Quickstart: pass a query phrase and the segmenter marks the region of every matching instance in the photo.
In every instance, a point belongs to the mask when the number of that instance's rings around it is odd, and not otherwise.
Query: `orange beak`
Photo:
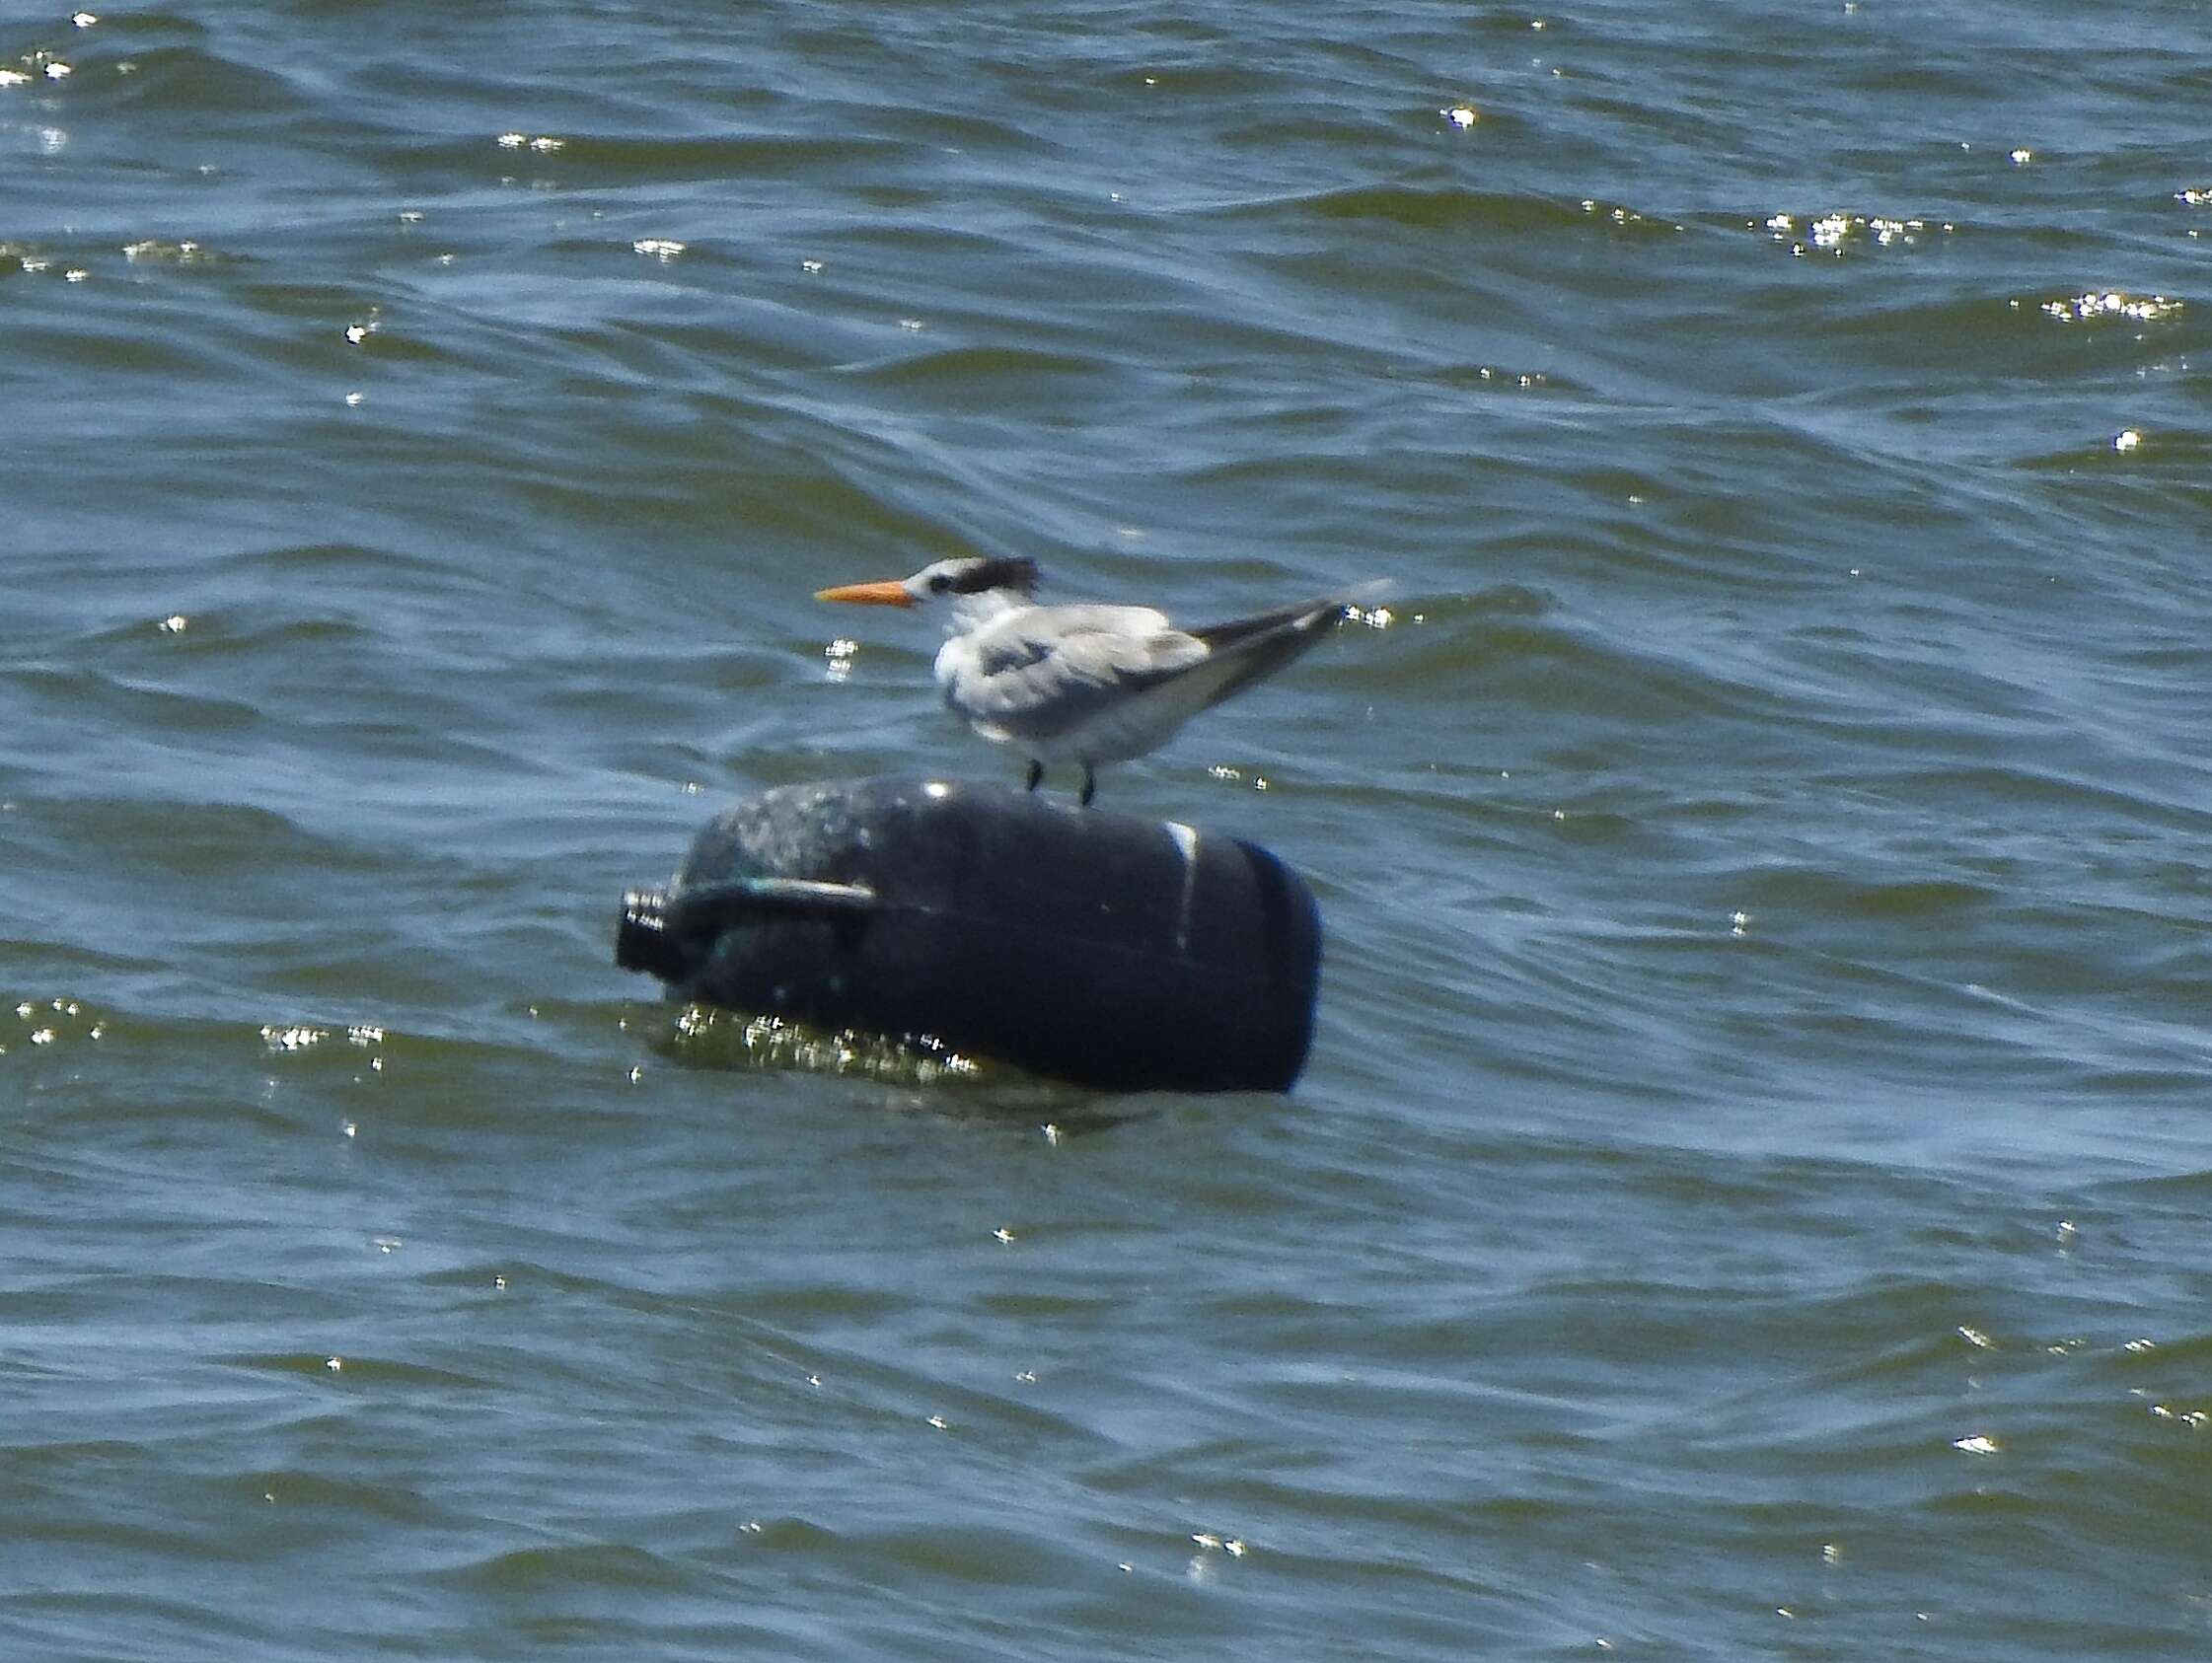
[[[821,589],[815,596],[816,601],[871,605],[883,605],[911,608],[917,604],[900,581],[879,581]]]

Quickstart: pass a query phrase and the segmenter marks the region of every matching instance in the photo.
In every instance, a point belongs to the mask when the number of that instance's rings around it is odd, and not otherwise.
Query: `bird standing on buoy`
[[[1097,766],[1145,755],[1165,744],[1189,718],[1285,668],[1324,636],[1354,603],[1380,585],[1206,627],[1181,629],[1154,608],[1111,605],[1039,606],[1033,599],[1040,568],[1028,557],[962,557],[934,562],[907,578],[823,589],[819,601],[917,608],[940,600],[950,604],[948,637],[934,660],[934,678],[945,702],[989,742],[1011,746],[1028,758],[1027,788],[1035,791],[1048,764],[1080,764],[1082,806],[1094,799]]]

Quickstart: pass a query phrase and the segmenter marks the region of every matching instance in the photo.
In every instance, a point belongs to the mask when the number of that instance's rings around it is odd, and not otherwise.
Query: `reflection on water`
[[[1002,1067],[963,1055],[927,1039],[910,1042],[846,1029],[830,1032],[773,1015],[748,1015],[698,1004],[685,1004],[676,1010],[665,1044],[669,1053],[688,1063],[705,1066],[788,1067],[812,1073],[847,1074],[916,1086],[985,1083],[1003,1073]]]

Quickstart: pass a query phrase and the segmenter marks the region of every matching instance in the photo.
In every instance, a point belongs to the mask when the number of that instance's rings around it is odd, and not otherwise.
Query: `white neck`
[[[947,634],[968,633],[1006,615],[1027,609],[1034,604],[1027,597],[1016,590],[998,588],[952,597]]]

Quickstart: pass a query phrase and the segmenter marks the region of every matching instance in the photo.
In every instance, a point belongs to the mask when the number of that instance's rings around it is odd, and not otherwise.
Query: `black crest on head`
[[[1040,577],[1038,564],[1033,558],[1023,557],[983,558],[953,576],[950,586],[951,592],[959,594],[975,594],[996,589],[1010,589],[1026,595],[1034,592]]]

